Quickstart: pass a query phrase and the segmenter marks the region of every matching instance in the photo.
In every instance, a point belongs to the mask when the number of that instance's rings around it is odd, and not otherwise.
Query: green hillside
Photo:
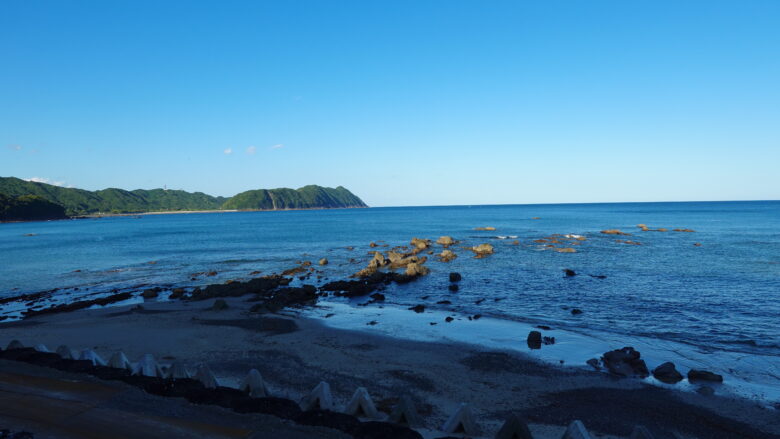
[[[285,188],[252,190],[240,193],[226,201],[223,205],[223,209],[250,210],[271,210],[290,209],[323,208],[367,207],[362,200],[343,187],[327,188],[314,185],[308,185],[296,190]]]
[[[68,188],[35,182],[31,182],[12,177],[0,177],[0,194],[13,198],[29,195],[34,195],[44,200],[64,207],[66,215],[73,216],[96,214],[228,209],[233,210],[256,210],[361,207],[367,207],[359,198],[343,187],[334,188],[326,188],[314,185],[306,186],[296,190],[283,188],[279,189],[246,191],[230,199],[223,197],[215,197],[199,192],[193,193],[177,190],[167,190],[161,189],[128,191],[112,188],[96,191]]]
[[[64,208],[62,206],[50,202],[41,197],[34,195],[24,195],[17,197],[9,197],[0,193],[0,221],[15,221],[38,220],[61,219],[67,218]]]

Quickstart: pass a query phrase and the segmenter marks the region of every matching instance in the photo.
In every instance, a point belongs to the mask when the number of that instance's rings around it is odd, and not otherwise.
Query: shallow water
[[[432,238],[448,234],[463,242],[453,250],[460,256],[449,264],[429,260],[430,275],[409,285],[387,287],[388,302],[402,307],[420,303],[465,315],[478,313],[506,320],[547,325],[584,334],[609,334],[612,340],[648,340],[663,349],[709,355],[716,361],[710,366],[721,371],[736,370],[754,378],[768,362],[735,361],[734,358],[780,359],[780,222],[780,202],[711,202],[703,203],[653,203],[431,207],[159,215],[0,225],[0,297],[60,287],[55,297],[66,299],[117,288],[141,291],[144,285],[192,286],[248,277],[256,269],[268,274],[293,267],[297,261],[327,257],[331,263],[322,269],[330,279],[342,278],[362,268],[370,257],[368,242],[382,240],[390,246],[407,244],[411,237]],[[569,241],[577,253],[558,253],[532,241],[555,233],[584,235],[586,241]],[[461,248],[485,242],[495,245],[495,255],[475,260],[470,252]],[[447,275],[452,270],[463,274],[459,293],[449,293]],[[617,228],[633,236],[605,236],[598,231]],[[640,232],[636,225],[669,228],[669,232]],[[780,373],[776,366],[763,374],[780,385]],[[16,315],[20,306],[6,304],[0,314]],[[218,271],[217,276],[191,279],[192,273]],[[563,277],[563,268],[575,269],[577,277]],[[671,232],[678,227],[696,229],[695,233]],[[477,226],[494,226],[496,231],[474,231]],[[617,239],[639,241],[642,245],[620,244]],[[580,308],[584,314],[572,315],[569,308]],[[434,305],[439,300],[450,300],[452,305]]]

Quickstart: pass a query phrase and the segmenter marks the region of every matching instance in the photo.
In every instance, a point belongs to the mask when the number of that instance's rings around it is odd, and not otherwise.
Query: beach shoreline
[[[29,346],[43,343],[52,350],[63,344],[75,349],[92,348],[106,359],[114,352],[122,350],[132,361],[149,352],[161,361],[183,361],[192,368],[206,362],[224,385],[236,386],[251,367],[260,370],[272,393],[297,401],[321,381],[329,381],[338,405],[343,405],[357,386],[366,387],[378,406],[385,407],[404,394],[412,395],[425,419],[424,437],[430,437],[460,403],[470,403],[486,437],[492,437],[507,413],[518,412],[528,419],[536,438],[558,438],[569,421],[580,418],[591,431],[610,437],[628,437],[634,424],[643,424],[658,434],[678,434],[682,437],[719,437],[780,438],[777,408],[765,407],[744,399],[669,390],[648,385],[637,379],[617,379],[604,373],[543,363],[524,354],[449,341],[417,341],[361,331],[339,329],[325,324],[323,320],[306,316],[306,310],[288,309],[275,314],[248,314],[246,298],[226,298],[227,310],[213,311],[213,301],[145,302],[140,309],[135,305],[108,307],[32,317],[0,325],[4,345],[14,338]]]

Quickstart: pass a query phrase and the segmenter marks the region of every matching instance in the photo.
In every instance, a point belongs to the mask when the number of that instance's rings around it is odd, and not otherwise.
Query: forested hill
[[[309,185],[295,190],[287,188],[252,190],[240,193],[226,201],[223,205],[223,209],[254,210],[306,209],[311,208],[338,208],[367,207],[362,200],[343,187],[327,188],[314,185]]]
[[[24,195],[16,197],[9,197],[0,193],[0,222],[7,221],[21,221],[40,220],[63,219],[67,218],[63,207],[35,195]]]
[[[367,207],[362,201],[342,186],[335,189],[310,185],[296,190],[288,189],[257,190],[244,192],[232,198],[216,197],[199,192],[191,193],[179,190],[171,190],[159,189],[130,191],[112,188],[96,191],[68,188],[24,180],[12,177],[0,177],[0,193],[10,198],[32,195],[64,207],[66,214],[72,216],[95,214],[124,213],[227,209],[234,210],[260,210],[359,207]]]

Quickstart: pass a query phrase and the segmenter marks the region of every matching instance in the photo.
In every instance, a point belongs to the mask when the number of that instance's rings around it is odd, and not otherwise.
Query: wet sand
[[[446,436],[436,431],[461,401],[471,404],[485,438],[493,437],[505,417],[513,411],[526,417],[536,438],[559,438],[566,424],[580,418],[595,437],[627,437],[635,425],[645,425],[659,438],[780,438],[780,412],[748,400],[663,389],[632,379],[618,379],[598,372],[547,364],[516,352],[485,350],[477,346],[452,342],[421,342],[329,327],[292,309],[266,315],[249,314],[246,298],[227,298],[228,310],[210,311],[213,301],[149,302],[139,310],[132,306],[95,309],[34,317],[18,322],[0,323],[1,344],[17,339],[30,346],[43,342],[52,350],[63,343],[74,349],[92,348],[107,359],[114,351],[123,350],[132,361],[149,352],[162,362],[182,360],[193,369],[199,363],[208,363],[222,385],[236,386],[251,367],[259,370],[274,395],[298,400],[322,380],[330,382],[337,407],[342,407],[358,386],[366,387],[380,410],[388,410],[400,395],[412,395],[425,423],[424,436],[430,438]]]

